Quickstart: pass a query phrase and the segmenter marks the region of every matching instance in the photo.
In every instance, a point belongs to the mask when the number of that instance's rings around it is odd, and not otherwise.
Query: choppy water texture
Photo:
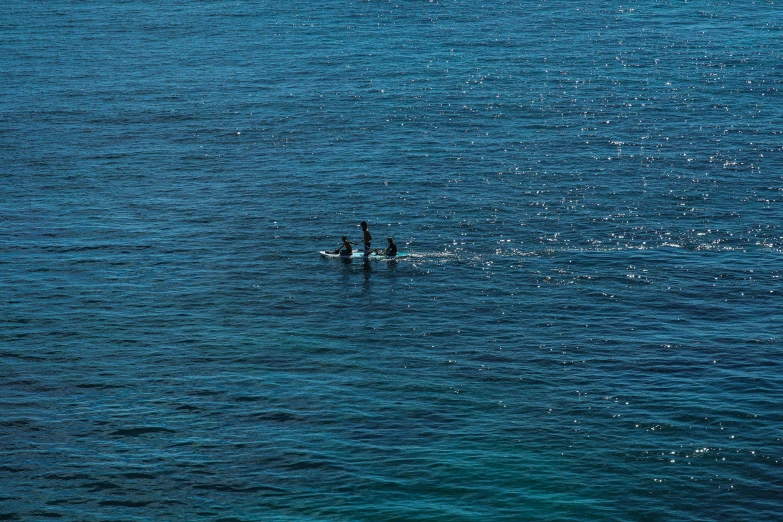
[[[617,520],[778,520],[783,509],[783,372],[781,352],[783,12],[778,2],[470,2],[464,1],[130,2],[6,2],[2,11],[0,106],[0,519],[269,521],[274,520]],[[390,263],[320,259],[318,250],[336,247],[343,233],[358,242],[360,220],[368,220],[377,247],[391,234],[412,258]]]

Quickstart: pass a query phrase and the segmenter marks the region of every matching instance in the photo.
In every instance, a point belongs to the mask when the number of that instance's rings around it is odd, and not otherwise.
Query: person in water
[[[367,221],[362,221],[360,225],[363,231],[363,237],[364,255],[369,256],[372,251],[371,248],[371,243],[372,237],[368,229]]]
[[[346,236],[342,236],[342,244],[333,252],[342,256],[352,256],[352,243],[348,241]]]

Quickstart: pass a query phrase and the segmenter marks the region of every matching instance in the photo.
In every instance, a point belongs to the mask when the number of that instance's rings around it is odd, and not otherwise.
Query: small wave
[[[183,405],[181,405],[176,408],[176,410],[199,411],[201,410],[201,408],[187,404]]]
[[[115,500],[105,500],[100,502],[99,501],[99,505],[106,506],[129,507],[133,508],[144,507],[152,503],[152,501],[137,501]]]
[[[408,257],[418,259],[435,259],[454,258],[458,258],[458,254],[454,252],[444,251],[437,251],[433,252],[411,252]]]
[[[116,489],[120,487],[116,484],[109,482],[101,481],[103,482],[93,482],[84,484],[79,487],[87,489],[91,492],[96,492],[109,489]]]
[[[16,473],[26,471],[28,470],[25,468],[20,468],[9,466],[0,466],[0,472],[7,473]]]
[[[210,490],[222,492],[239,493],[251,493],[263,491],[268,492],[286,493],[284,489],[272,486],[250,486],[244,487],[221,484],[200,484],[192,487],[195,489],[206,490]]]
[[[131,436],[133,437],[143,435],[149,433],[175,433],[175,430],[163,427],[140,427],[136,428],[119,429],[109,434],[111,436]]]

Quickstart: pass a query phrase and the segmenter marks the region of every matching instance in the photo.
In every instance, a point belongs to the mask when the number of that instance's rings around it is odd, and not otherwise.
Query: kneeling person
[[[341,256],[352,256],[352,243],[348,241],[346,236],[342,236],[342,244],[334,252],[334,254],[338,254]]]
[[[388,256],[396,256],[397,254],[397,247],[393,241],[393,240],[392,236],[387,239],[388,243],[388,246],[385,251],[384,254]]]

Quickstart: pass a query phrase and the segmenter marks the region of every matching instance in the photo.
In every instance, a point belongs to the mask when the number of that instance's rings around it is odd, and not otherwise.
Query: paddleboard
[[[366,256],[360,251],[354,251],[351,256],[347,256],[335,254],[333,251],[320,251],[321,256],[329,258],[342,259],[348,260],[355,259],[382,260],[389,261],[401,258],[408,257],[409,254],[405,253],[399,253],[395,256],[387,256],[382,254],[372,253]]]

